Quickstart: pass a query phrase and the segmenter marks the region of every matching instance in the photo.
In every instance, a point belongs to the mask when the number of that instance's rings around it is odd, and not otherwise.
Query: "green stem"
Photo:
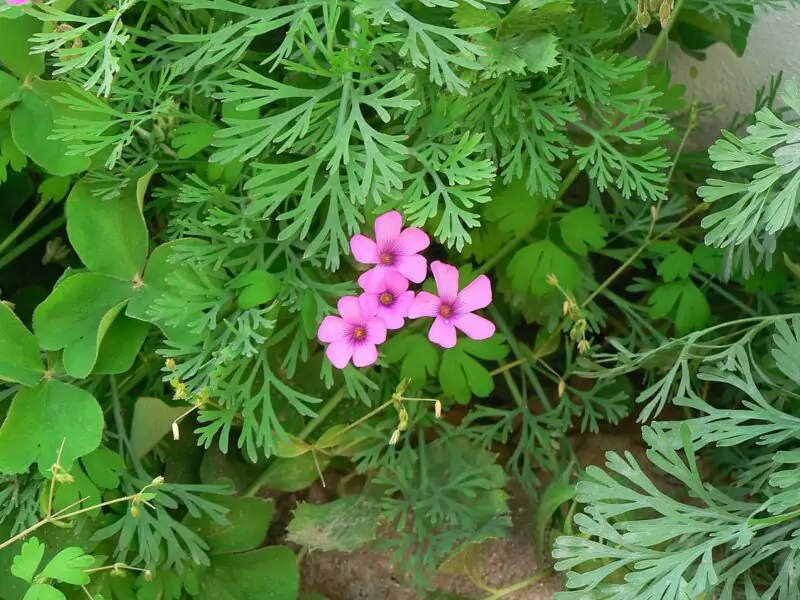
[[[6,238],[0,245],[0,255],[10,246],[14,243],[14,242],[38,217],[45,208],[50,202],[50,200],[42,198],[28,214],[25,218]]]
[[[66,218],[62,216],[48,224],[16,246],[0,260],[0,269],[3,268],[40,241],[59,228],[66,222]]]
[[[661,30],[654,43],[647,55],[645,60],[652,63],[656,56],[669,37],[669,34],[674,24],[677,20],[679,14],[684,4],[684,0],[677,0],[672,12],[669,22],[666,27]]]
[[[310,421],[306,425],[299,433],[297,437],[303,441],[316,430],[319,425],[325,420],[346,397],[346,387],[342,387],[324,404],[322,408],[317,414],[315,418]]]
[[[125,455],[124,450],[126,450],[137,475],[143,479],[151,479],[143,467],[138,457],[134,451],[126,430],[121,409],[121,404],[116,379],[114,375],[110,375],[109,379],[111,391],[113,414],[119,440],[119,454],[124,457]]]
[[[540,582],[553,574],[553,570],[547,569],[538,572],[531,576],[517,583],[504,588],[495,590],[492,594],[483,600],[498,600],[513,593]]]

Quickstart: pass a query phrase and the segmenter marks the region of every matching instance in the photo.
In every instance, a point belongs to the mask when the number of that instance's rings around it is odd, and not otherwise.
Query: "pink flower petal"
[[[398,211],[392,211],[378,217],[375,222],[375,230],[377,246],[381,248],[395,243],[399,238],[402,226],[402,217]]]
[[[393,309],[395,311],[403,317],[408,318],[410,308],[414,300],[415,296],[414,292],[410,291],[405,291],[400,294],[395,296],[395,301]]]
[[[454,267],[438,261],[434,261],[431,265],[431,270],[434,276],[442,302],[450,303],[454,303],[458,295],[459,279],[459,275],[458,270]]]
[[[383,280],[383,275],[386,269],[383,265],[379,264],[377,266],[361,274],[358,279],[358,283],[361,288],[368,292],[371,290],[380,288]]]
[[[353,364],[357,367],[366,367],[376,362],[378,357],[377,349],[375,345],[367,342],[363,342],[355,347],[353,355]]]
[[[358,297],[360,308],[363,315],[374,316],[378,314],[380,306],[378,294],[364,293]]]
[[[320,325],[318,331],[318,336],[319,340],[325,343],[329,343],[339,341],[345,339],[349,327],[341,318],[334,316],[326,316]]]
[[[459,313],[467,313],[487,307],[492,301],[492,294],[491,283],[486,275],[480,275],[463,289],[458,295],[454,308]]]
[[[387,327],[382,319],[374,317],[367,321],[366,325],[367,333],[366,342],[374,345],[384,343],[387,337]]]
[[[484,340],[493,336],[496,330],[495,325],[490,321],[478,315],[471,313],[466,313],[453,316],[450,320],[454,326],[460,330],[473,340]]]
[[[422,291],[415,296],[408,311],[408,317],[414,319],[424,317],[433,317],[438,315],[441,304],[440,298],[426,291]]]
[[[402,314],[394,308],[381,307],[381,308],[378,312],[378,318],[384,322],[387,329],[392,330],[396,330],[402,328],[405,323],[404,315]]]
[[[339,299],[337,307],[341,316],[345,322],[351,325],[360,325],[364,321],[358,298],[354,296],[346,296]]]
[[[416,254],[405,256],[400,255],[396,257],[393,267],[399,274],[411,281],[417,283],[421,283],[427,277],[427,261],[423,256]]]
[[[409,284],[408,279],[398,272],[391,269],[384,269],[384,282],[385,286],[383,291],[386,290],[390,291],[393,295],[398,296],[408,290]]]
[[[456,330],[453,324],[444,318],[437,317],[434,322],[429,332],[428,338],[432,342],[446,348],[451,348],[456,345],[457,337]]]
[[[344,369],[347,365],[353,355],[353,347],[349,342],[343,341],[339,341],[331,344],[326,348],[326,355],[333,366],[339,369]]]
[[[351,250],[354,257],[358,262],[365,264],[375,264],[379,262],[378,252],[376,243],[372,240],[361,234],[357,234],[351,239],[350,244]]]
[[[430,238],[425,232],[417,228],[407,228],[400,233],[398,241],[398,249],[401,254],[408,255],[418,253],[427,248],[430,244]]]

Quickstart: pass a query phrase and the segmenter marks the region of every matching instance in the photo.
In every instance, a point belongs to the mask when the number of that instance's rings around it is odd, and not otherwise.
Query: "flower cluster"
[[[435,260],[430,266],[438,291],[438,296],[423,290],[417,294],[409,290],[409,282],[422,283],[428,274],[428,261],[420,253],[430,245],[429,235],[417,228],[403,228],[402,216],[394,210],[377,218],[375,222],[375,240],[359,234],[351,238],[351,251],[358,262],[374,266],[359,277],[358,282],[363,290],[362,295],[342,297],[338,304],[339,316],[327,316],[318,329],[318,340],[327,344],[326,355],[336,368],[344,369],[351,360],[357,368],[373,364],[378,358],[377,346],[387,339],[387,330],[402,329],[406,319],[435,318],[427,337],[434,343],[446,348],[455,347],[458,329],[472,339],[480,340],[490,338],[495,332],[495,324],[473,312],[489,305],[492,299],[490,280],[484,275],[480,275],[459,292],[459,271],[454,267]]]

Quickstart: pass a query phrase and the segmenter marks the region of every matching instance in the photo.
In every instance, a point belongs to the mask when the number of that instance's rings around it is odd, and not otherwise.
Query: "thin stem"
[[[37,243],[62,226],[66,221],[65,217],[61,216],[48,224],[16,246],[4,256],[0,260],[0,269],[4,268],[8,264],[28,250]]]
[[[670,19],[666,27],[662,28],[653,45],[647,55],[645,60],[652,62],[664,44],[667,40],[674,23],[676,22],[679,14],[684,4],[684,0],[677,0],[671,14]]]
[[[515,592],[540,582],[553,574],[552,569],[547,569],[538,572],[531,576],[515,584],[500,589],[494,590],[492,594],[484,600],[498,600]]]
[[[28,214],[25,218],[5,239],[0,245],[0,254],[2,254],[38,217],[45,208],[50,202],[50,200],[42,198]]]
[[[109,379],[111,391],[113,414],[119,442],[119,452],[122,457],[126,453],[122,451],[127,449],[127,453],[138,476],[144,479],[149,478],[138,457],[134,451],[126,430],[123,417],[122,416],[121,405],[115,376],[110,374]]]
[[[316,417],[307,423],[305,427],[300,431],[297,437],[301,440],[304,440],[316,430],[322,423],[339,405],[346,398],[346,387],[342,387],[323,405],[322,409],[318,412]]]

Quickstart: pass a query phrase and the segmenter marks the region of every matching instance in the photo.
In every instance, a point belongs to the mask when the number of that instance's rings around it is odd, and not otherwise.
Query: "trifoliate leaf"
[[[94,563],[93,557],[85,553],[82,548],[76,547],[70,547],[62,550],[49,562],[38,576],[44,579],[54,579],[61,582],[73,585],[84,585],[90,582],[90,576],[84,571],[92,567]]]
[[[69,191],[71,182],[71,177],[49,177],[42,181],[38,189],[40,195],[43,200],[56,201],[60,201],[64,199]]]
[[[184,521],[184,525],[199,535],[207,543],[212,554],[219,554],[227,552],[243,552],[259,547],[266,538],[275,510],[274,500],[254,497],[221,497],[215,500],[215,503],[227,509],[226,518],[229,522],[223,525],[215,522],[205,516],[199,517],[188,516]]]
[[[547,204],[546,200],[540,196],[535,196],[529,193],[523,180],[517,179],[504,186],[499,186],[492,194],[492,201],[488,206],[483,217],[490,222],[496,223],[501,232],[513,235],[525,234],[533,228],[540,214]]]
[[[31,583],[35,574],[44,555],[45,547],[35,536],[23,544],[20,552],[13,560],[11,568],[12,575]]]
[[[664,257],[658,266],[657,271],[658,273],[666,283],[672,282],[678,279],[687,279],[689,276],[694,265],[694,259],[692,255],[677,244],[672,242],[665,242],[653,244],[652,249],[655,253]]]
[[[118,314],[103,337],[98,353],[98,357],[93,369],[95,374],[115,374],[124,373],[132,367],[147,335],[150,326],[142,321],[130,318],[124,314]]]
[[[505,357],[509,350],[503,340],[502,336],[496,335],[487,340],[460,339],[455,347],[444,351],[439,372],[439,379],[444,393],[462,404],[468,403],[473,396],[482,397],[488,397],[494,388],[494,381],[488,370],[479,362],[475,358],[493,361],[497,361]]]
[[[434,375],[438,371],[440,355],[435,346],[429,341],[425,335],[418,333],[407,335],[401,335],[391,338],[383,348],[387,360],[391,365],[402,361],[400,368],[401,377],[411,379],[412,385],[418,388],[425,384],[430,376]]]
[[[574,289],[580,281],[581,275],[581,269],[571,257],[552,241],[545,239],[533,243],[521,249],[515,253],[507,268],[507,274],[512,280],[514,289],[518,291],[529,291],[537,296],[544,296],[556,290],[547,280],[549,275],[555,276],[561,286],[567,290]]]
[[[0,473],[23,473],[34,463],[38,463],[40,473],[45,474],[57,462],[61,448],[60,466],[68,471],[76,459],[93,451],[99,446],[102,436],[104,421],[102,411],[96,399],[87,391],[56,380],[42,381],[36,388],[23,388],[14,396],[7,416],[0,430]]]
[[[0,357],[0,380],[18,383],[31,387],[36,385],[44,375],[45,369],[40,353],[39,344],[34,336],[17,317],[9,306],[4,303],[0,302]]]
[[[142,213],[142,207],[134,185],[129,186],[118,198],[107,200],[97,195],[97,185],[81,181],[74,186],[66,202],[67,230],[70,241],[85,266],[91,271],[130,281],[142,273],[147,259],[148,245],[148,232]]]
[[[250,552],[213,556],[210,568],[200,577],[200,590],[194,597],[197,600],[241,600],[248,598],[263,600],[296,600],[299,594],[299,573],[295,557],[291,549],[285,546],[271,546]]]
[[[9,71],[21,79],[36,77],[44,73],[45,68],[44,53],[32,53],[29,40],[37,33],[42,32],[43,22],[31,16],[21,15],[11,19],[5,13],[0,19],[0,64],[4,65]]]
[[[37,164],[53,175],[64,176],[83,172],[89,168],[90,160],[84,153],[76,154],[71,153],[69,145],[61,139],[50,139],[54,131],[63,127],[57,121],[77,116],[73,110],[57,100],[58,97],[80,95],[82,90],[68,83],[35,79],[25,89],[20,101],[14,108],[11,114],[11,128],[14,141],[17,147]]]
[[[86,377],[94,366],[103,337],[119,312],[134,291],[131,283],[100,274],[82,272],[70,276],[61,282],[51,294],[36,309],[33,316],[34,332],[42,347],[47,350],[64,350],[64,369],[72,376],[78,378]]]
[[[378,503],[366,496],[354,496],[341,498],[325,504],[317,505],[302,502],[294,511],[293,518],[288,527],[288,540],[312,550],[329,551],[352,551],[376,539],[376,530],[381,517],[381,510]]]
[[[241,290],[237,292],[237,304],[240,309],[244,310],[267,303],[276,298],[280,291],[282,286],[281,280],[277,276],[262,270],[255,270],[237,278],[230,283],[230,288],[236,290]]]
[[[702,291],[689,280],[681,280],[660,286],[651,295],[649,300],[651,316],[656,319],[664,318],[673,313],[675,307],[674,319],[676,334],[681,335],[700,329],[710,321],[711,311],[708,301]]]
[[[178,157],[182,159],[189,158],[199,153],[212,145],[214,138],[214,134],[220,129],[212,123],[188,123],[176,128],[172,142],[172,146],[176,151]]]
[[[607,230],[603,227],[601,219],[594,209],[588,206],[572,209],[560,219],[560,232],[565,245],[578,255],[585,256],[589,253],[589,249],[599,249],[605,247],[605,238],[608,234]]]

